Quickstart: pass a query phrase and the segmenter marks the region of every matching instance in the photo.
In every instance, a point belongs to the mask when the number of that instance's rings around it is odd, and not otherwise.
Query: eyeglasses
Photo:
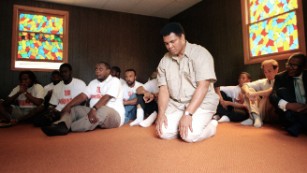
[[[301,67],[302,66],[298,64],[286,63],[286,67],[289,67],[293,69],[297,69]]]

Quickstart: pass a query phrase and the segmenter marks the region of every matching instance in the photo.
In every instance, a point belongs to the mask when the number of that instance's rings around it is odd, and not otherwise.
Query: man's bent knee
[[[161,135],[157,135],[162,139],[164,139],[168,140],[177,138],[177,133],[164,132],[163,131]]]
[[[182,140],[184,140],[186,142],[190,143],[197,142],[199,139],[201,134],[199,133],[194,133],[196,132],[193,133],[189,131],[187,136],[186,137],[182,137],[181,135]]]

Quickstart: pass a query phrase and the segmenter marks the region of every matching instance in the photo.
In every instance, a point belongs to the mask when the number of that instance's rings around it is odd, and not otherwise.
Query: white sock
[[[155,111],[146,118],[148,119],[146,119],[141,122],[140,123],[139,125],[143,127],[148,127],[153,124],[153,123],[155,120],[157,116],[157,112]]]
[[[250,118],[247,119],[241,122],[242,125],[249,126],[253,124],[253,120]]]
[[[252,113],[252,115],[254,119],[254,127],[259,128],[262,126],[262,121],[259,115],[258,115],[254,113]]]
[[[228,116],[225,115],[221,117],[218,121],[220,123],[226,122],[230,122],[230,120]]]
[[[130,126],[140,125],[139,124],[142,120],[143,122],[144,116],[144,112],[142,108],[140,107],[138,108],[137,109],[137,113],[136,118],[132,123],[131,121]]]

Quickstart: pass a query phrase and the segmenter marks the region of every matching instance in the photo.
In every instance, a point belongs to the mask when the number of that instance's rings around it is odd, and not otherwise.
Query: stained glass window
[[[53,69],[57,69],[63,62],[67,62],[67,47],[68,33],[67,28],[68,13],[66,12],[46,9],[42,10],[38,10],[38,8],[21,6],[14,6],[14,16],[16,16],[16,20],[14,23],[18,32],[13,34],[13,42],[15,41],[12,48],[17,50],[13,52],[13,56],[15,61],[13,68],[14,69],[22,68],[21,69],[27,68],[44,70]],[[38,12],[36,11],[44,11],[44,13]]]
[[[298,8],[298,4],[297,0],[249,0],[249,9],[250,21],[251,23],[272,17]]]
[[[297,23],[296,16],[295,12],[289,12],[291,13],[286,13],[282,15],[250,25],[249,30],[250,47],[251,55],[254,56],[265,55],[267,54],[280,52],[289,50],[293,50],[298,49],[298,38]]]
[[[243,31],[244,51],[245,63],[253,63],[260,62],[268,58],[279,59],[283,59],[288,58],[290,54],[298,52],[305,53],[304,26],[303,27],[302,7],[301,0],[278,0],[280,1],[272,0],[240,0],[245,9],[243,11]]]

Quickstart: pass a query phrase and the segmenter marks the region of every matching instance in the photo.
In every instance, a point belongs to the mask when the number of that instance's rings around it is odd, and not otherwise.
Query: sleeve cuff
[[[278,104],[278,107],[285,112],[286,110],[286,105],[288,102],[282,99],[281,99]]]

